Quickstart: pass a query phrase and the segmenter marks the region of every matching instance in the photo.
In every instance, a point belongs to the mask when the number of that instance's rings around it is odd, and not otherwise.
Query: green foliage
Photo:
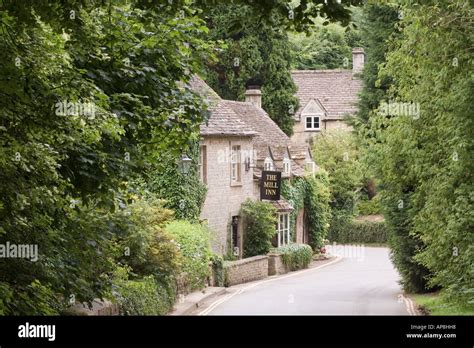
[[[291,134],[293,130],[293,115],[298,108],[298,99],[294,96],[296,88],[291,77],[290,63],[291,59],[287,34],[283,29],[272,24],[255,20],[252,15],[253,8],[249,5],[238,5],[230,3],[215,6],[211,11],[208,18],[210,29],[210,36],[215,40],[222,40],[225,44],[224,49],[219,53],[217,62],[208,64],[206,81],[222,98],[234,100],[244,100],[244,95],[247,85],[262,85],[262,106],[285,133]],[[236,32],[234,26],[236,22],[243,23],[242,27]],[[275,11],[266,15],[273,16],[277,19],[280,15]]]
[[[189,172],[186,174],[181,173],[179,167],[178,162],[181,158],[181,153],[177,156],[167,153],[163,153],[157,154],[157,158],[148,173],[146,182],[143,186],[160,197],[165,200],[165,206],[173,210],[177,219],[184,219],[193,222],[198,221],[207,190],[205,185],[201,183],[199,176],[198,167],[199,149],[198,142],[194,142],[187,154],[193,161]]]
[[[387,227],[384,221],[367,221],[351,220],[351,221],[341,224],[338,229],[332,229],[327,238],[332,242],[345,243],[387,243],[388,239],[388,234]]]
[[[318,166],[324,168],[328,173],[330,179],[331,201],[331,206],[333,210],[342,211],[349,215],[353,214],[356,200],[359,192],[363,186],[362,182],[364,169],[359,160],[359,152],[353,136],[351,133],[341,130],[322,133],[315,138],[312,151],[314,160]]]
[[[291,234],[293,241],[295,237],[296,221],[299,211],[305,207],[305,224],[309,231],[310,245],[316,250],[323,246],[323,241],[326,236],[328,230],[330,217],[330,208],[329,203],[330,197],[328,177],[326,171],[320,171],[313,176],[309,176],[302,178],[295,178],[291,180],[282,180],[281,195],[290,202],[294,209],[290,216]]]
[[[359,151],[353,136],[351,133],[343,131],[333,131],[319,135],[315,139],[313,146],[313,157],[318,166],[325,169],[328,173],[329,178],[331,215],[329,231],[329,235],[337,235],[339,231],[347,228],[355,214],[355,207],[361,191],[363,187],[363,180],[365,169],[359,159]]]
[[[376,195],[373,199],[369,200],[358,200],[356,206],[356,210],[358,215],[377,215],[382,213],[382,207],[380,201],[380,196]]]
[[[284,264],[289,270],[293,271],[305,268],[311,263],[312,259],[313,251],[310,245],[303,244],[290,244],[274,249],[271,251],[282,255],[282,260]]]
[[[307,193],[305,197],[305,204],[309,233],[309,243],[314,250],[319,250],[324,244],[324,240],[328,232],[330,220],[330,188],[328,174],[323,169],[319,169],[315,175],[306,178],[307,182]]]
[[[137,280],[129,280],[129,268],[118,268],[114,276],[114,285],[115,299],[119,305],[121,314],[126,315],[166,315],[173,307],[175,300],[175,293],[172,287],[158,283],[153,276],[147,276]]]
[[[173,212],[163,207],[163,202],[155,199],[148,199],[142,198],[129,205],[127,208],[117,213],[114,223],[116,230],[116,234],[119,238],[116,243],[116,247],[118,254],[117,261],[124,265],[129,266],[131,271],[135,277],[153,276],[157,279],[162,280],[174,276],[178,270],[181,256],[177,247],[169,233],[164,229],[165,225],[171,221],[173,216]]]
[[[290,239],[295,241],[296,235],[296,224],[297,216],[300,210],[304,208],[305,202],[305,198],[307,194],[307,181],[303,178],[295,178],[291,180],[283,179],[281,185],[281,195],[291,204],[294,209],[290,215]]]
[[[178,15],[181,8],[156,4],[141,9],[135,1],[67,3],[3,1],[0,6],[0,66],[1,76],[9,76],[0,82],[0,243],[38,244],[39,262],[9,258],[0,262],[0,277],[6,297],[2,301],[4,314],[50,314],[73,294],[80,301],[89,301],[105,294],[111,285],[105,274],[110,274],[115,266],[111,256],[114,236],[110,222],[126,182],[143,173],[147,166],[148,155],[164,150],[179,153],[197,133],[204,114],[201,99],[189,90],[180,86],[199,68],[199,62],[210,52],[209,47],[200,37],[206,31],[203,22],[185,10],[183,17]],[[96,109],[94,115],[61,113],[60,105],[71,103],[91,103]],[[31,308],[21,305],[25,294],[31,294],[31,284],[42,284],[37,293],[45,297],[29,303]],[[52,296],[56,303],[46,306]]]
[[[470,305],[474,305],[474,274],[472,264],[474,253],[473,215],[474,167],[471,159],[474,148],[474,120],[472,116],[473,93],[474,85],[471,72],[472,56],[468,51],[474,42],[467,23],[473,20],[472,8],[467,3],[460,1],[428,3],[418,6],[407,5],[404,9],[404,16],[400,24],[401,31],[400,38],[392,42],[385,67],[378,73],[382,76],[391,76],[395,82],[390,91],[391,100],[419,104],[421,114],[417,117],[403,113],[388,116],[378,115],[370,122],[370,131],[377,137],[370,145],[370,149],[380,162],[377,166],[378,174],[383,180],[386,205],[394,217],[392,225],[397,233],[396,223],[403,219],[405,235],[396,234],[393,239],[398,251],[410,249],[409,259],[405,252],[395,256],[398,263],[408,260],[414,264],[426,267],[430,272],[429,276],[421,274],[428,282],[425,287],[440,286],[451,301]],[[397,202],[403,200],[403,208],[397,210]]]
[[[211,259],[214,277],[215,285],[221,287],[225,285],[225,276],[224,263],[224,259],[221,255],[215,254],[211,254]]]
[[[205,286],[206,279],[209,277],[209,262],[211,258],[210,237],[210,230],[205,226],[197,223],[193,223],[178,220],[170,223],[166,226],[166,230],[174,239],[183,257],[181,262],[180,271],[185,274],[186,282],[186,286],[188,290],[200,289]]]
[[[323,19],[316,19],[317,25],[311,30],[310,34],[296,33],[289,35],[292,58],[292,69],[303,70],[334,69],[350,69],[352,60],[352,48],[361,46],[360,32],[354,28],[346,32],[340,24],[332,23],[326,26],[322,25]]]
[[[270,203],[261,201],[253,201],[248,199],[241,205],[240,215],[242,216],[244,225],[244,249],[243,251],[244,257],[248,257],[267,254],[272,246],[270,241],[276,232],[276,226],[277,222],[276,217],[276,208],[271,205]]]
[[[360,127],[359,132],[375,172],[382,184],[382,201],[389,230],[393,261],[402,275],[402,283],[407,291],[425,291],[431,287],[441,287],[443,292],[452,302],[471,306],[474,302],[474,274],[472,266],[474,237],[472,233],[473,209],[473,166],[470,156],[474,147],[473,140],[474,122],[472,118],[473,84],[470,68],[472,61],[467,49],[473,46],[467,23],[472,20],[472,12],[468,4],[459,0],[449,4],[445,2],[427,2],[420,6],[406,5],[403,9],[404,15],[397,27],[399,34],[384,48],[386,61],[380,58],[377,78],[381,81],[391,81],[391,88],[375,101],[414,103],[419,106],[420,115],[410,115],[403,111],[386,115],[377,112],[378,104],[370,105],[371,112],[366,127]]]
[[[396,7],[386,4],[368,3],[362,7],[362,18],[360,30],[364,49],[367,57],[364,67],[362,78],[363,84],[363,88],[359,96],[358,107],[356,118],[358,127],[364,127],[373,111],[379,106],[381,101],[386,98],[387,92],[392,82],[392,78],[389,76],[380,77],[378,73],[380,66],[385,60],[385,55],[388,49],[387,44],[387,40],[391,37],[396,34],[396,25],[399,13]]]

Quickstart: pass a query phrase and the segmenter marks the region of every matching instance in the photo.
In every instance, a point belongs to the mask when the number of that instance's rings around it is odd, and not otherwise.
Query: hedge
[[[338,228],[331,228],[328,238],[331,242],[346,243],[387,243],[387,239],[388,235],[386,223],[383,221],[365,221],[349,220],[346,224],[338,224]]]
[[[289,270],[293,271],[305,268],[311,263],[312,259],[313,252],[311,246],[304,244],[289,244],[282,247],[276,248],[271,251],[282,255],[282,260],[285,265]]]
[[[129,271],[125,268],[118,268],[115,274],[114,285],[114,297],[118,304],[122,315],[166,315],[173,307],[176,297],[175,288],[169,285],[171,282],[167,284],[157,282],[156,278],[152,276],[143,277],[142,279],[132,280],[129,279]]]

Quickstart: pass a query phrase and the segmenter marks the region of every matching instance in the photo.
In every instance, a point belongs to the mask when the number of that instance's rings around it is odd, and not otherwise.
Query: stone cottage
[[[199,93],[207,100],[211,114],[207,122],[201,125],[200,159],[199,164],[201,179],[208,189],[201,215],[201,219],[207,222],[214,235],[212,243],[213,250],[221,254],[231,253],[238,257],[242,257],[243,235],[243,226],[239,213],[241,205],[247,198],[254,200],[260,200],[260,181],[262,170],[280,171],[284,180],[306,175],[316,169],[308,145],[293,145],[291,140],[273,121],[261,107],[261,92],[257,89],[246,90],[246,102],[223,100],[200,78],[194,77],[190,84],[191,88]],[[277,208],[278,214],[273,243],[276,247],[286,244],[290,241],[290,214],[293,210],[291,204],[282,197],[279,201],[269,201]],[[305,228],[303,207],[298,215],[295,240],[300,243],[307,242],[308,236]]]
[[[343,119],[346,115],[351,116],[356,112],[356,103],[358,98],[358,94],[362,87],[362,83],[357,74],[362,71],[364,64],[365,57],[363,48],[354,48],[352,52],[353,60],[353,70],[299,70],[292,72],[292,78],[297,87],[297,91],[296,95],[299,100],[300,106],[294,116],[295,122],[293,135],[291,139],[294,143],[302,145],[309,144],[311,139],[319,132],[334,129],[349,129],[349,126],[344,123]]]

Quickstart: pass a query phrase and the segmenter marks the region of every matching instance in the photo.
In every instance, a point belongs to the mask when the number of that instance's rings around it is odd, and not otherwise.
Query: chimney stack
[[[364,66],[365,58],[364,49],[362,48],[353,48],[352,50],[353,64],[353,73],[361,73]]]
[[[249,89],[246,90],[245,95],[245,101],[251,103],[257,107],[260,108],[262,107],[261,101],[261,97],[262,93],[258,87],[249,86]]]

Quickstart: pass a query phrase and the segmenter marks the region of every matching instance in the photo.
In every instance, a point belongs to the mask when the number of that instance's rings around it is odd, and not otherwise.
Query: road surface
[[[203,315],[404,315],[415,314],[412,301],[405,297],[398,283],[399,276],[389,259],[389,252],[388,248],[361,247],[357,249],[346,246],[339,246],[330,250],[332,254],[339,254],[338,258],[325,266],[291,273],[278,277],[240,285],[228,288],[228,293],[202,306],[196,314]]]

